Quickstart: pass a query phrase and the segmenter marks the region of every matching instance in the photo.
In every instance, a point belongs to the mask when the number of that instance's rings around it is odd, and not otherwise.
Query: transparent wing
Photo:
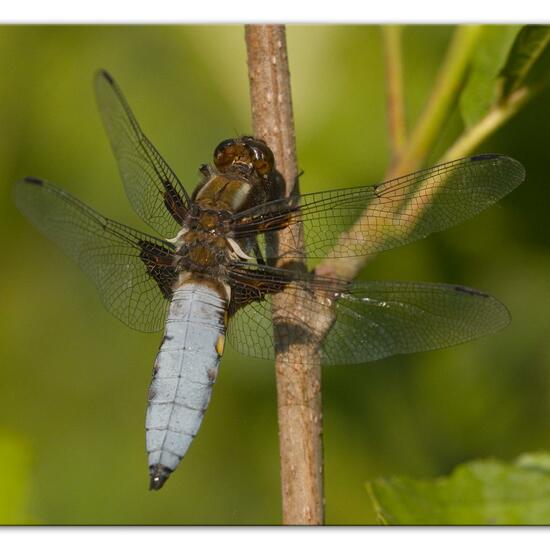
[[[268,235],[292,224],[303,223],[306,242],[306,254],[312,258],[362,256],[400,246],[453,226],[473,216],[504,197],[524,180],[525,172],[520,163],[508,157],[496,155],[479,155],[442,164],[376,185],[301,195],[299,207],[295,205],[293,198],[280,199],[253,208],[233,216],[233,230],[235,237],[246,241],[259,232]],[[273,251],[264,246],[264,257],[301,257],[293,243]]]
[[[107,72],[102,70],[96,74],[95,85],[97,102],[119,169],[129,201],[137,214],[163,237],[172,237],[180,230],[189,202],[189,198],[183,186],[175,174],[142,131],[126,100],[116,82]]]
[[[231,279],[235,284],[233,312],[227,339],[241,353],[266,359],[274,358],[274,334],[272,320],[272,305],[274,297],[285,287],[290,296],[289,306],[278,312],[276,321],[294,329],[300,343],[321,339],[322,328],[328,319],[329,326],[335,314],[335,320],[321,346],[321,360],[323,364],[348,364],[368,362],[392,355],[438,349],[461,343],[498,331],[509,323],[510,317],[507,308],[493,297],[476,290],[456,285],[404,282],[357,282],[353,283],[323,278],[309,279],[307,274],[291,282],[297,275],[289,271],[263,267],[253,269],[241,267],[234,270]],[[304,349],[302,361],[306,365],[311,359],[309,350]],[[304,324],[303,313],[312,317]]]
[[[170,296],[172,284],[175,274],[172,264],[173,249],[170,244],[103,217],[66,192],[45,181],[35,178],[27,178],[17,182],[14,191],[16,205],[27,218],[44,234],[59,245],[68,255],[72,257],[91,278],[99,290],[102,301],[108,310],[127,325],[138,330],[152,332],[162,329],[166,312],[167,300]]]

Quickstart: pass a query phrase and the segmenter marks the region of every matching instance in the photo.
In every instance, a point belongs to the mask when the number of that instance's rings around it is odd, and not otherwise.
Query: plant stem
[[[402,57],[401,44],[402,27],[394,25],[385,25],[381,27],[384,47],[386,78],[387,102],[388,129],[389,133],[392,159],[392,164],[396,162],[406,141],[406,128],[403,91]]]
[[[422,114],[397,163],[392,164],[387,173],[386,180],[409,173],[420,167],[440,132],[450,110],[451,105],[459,91],[482,26],[459,26],[455,31],[444,62],[439,72],[435,87]],[[341,278],[350,280],[357,276],[372,256],[364,256],[348,257],[344,260],[331,258],[332,252],[316,267],[316,273],[324,276]],[[359,218],[357,223],[360,227],[361,220],[371,215],[371,211],[367,208]],[[353,227],[349,229],[351,233],[358,230]]]
[[[305,349],[309,344],[299,343],[299,337],[288,323],[277,323],[278,315],[284,317],[285,310],[297,315],[301,313],[291,294],[282,291],[273,297],[273,314],[275,329],[276,369],[282,496],[283,523],[296,525],[323,524],[323,464],[322,441],[321,374],[320,361],[315,349]],[[285,179],[287,196],[297,192],[297,168],[289,73],[284,25],[247,25],[245,29],[254,134],[267,142],[274,154],[277,168]],[[303,232],[300,224],[294,224],[276,235],[284,246],[303,248]],[[306,367],[299,358],[305,356],[318,359]]]
[[[421,166],[438,136],[459,90],[461,85],[482,27],[472,25],[470,26],[459,26],[455,31],[444,62],[438,75],[434,89],[422,114],[398,163],[392,167],[388,175],[388,179],[411,172]]]
[[[536,92],[526,87],[522,87],[512,93],[504,103],[495,104],[487,114],[473,126],[465,131],[446,152],[439,162],[444,162],[466,156],[474,151],[478,145],[516,113]]]

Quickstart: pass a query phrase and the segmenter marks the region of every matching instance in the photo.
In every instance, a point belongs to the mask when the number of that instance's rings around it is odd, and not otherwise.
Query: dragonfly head
[[[233,172],[246,177],[255,173],[261,178],[271,175],[274,168],[274,157],[272,152],[265,142],[250,136],[244,136],[240,138],[223,140],[217,147],[214,152],[214,163],[217,169],[223,173]]]

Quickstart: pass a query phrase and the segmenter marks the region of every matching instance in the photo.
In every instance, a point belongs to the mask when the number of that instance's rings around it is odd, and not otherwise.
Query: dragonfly
[[[199,430],[217,377],[226,339],[239,353],[270,360],[281,350],[276,328],[287,327],[316,342],[316,359],[325,365],[362,363],[400,354],[443,348],[493,333],[507,325],[511,317],[505,305],[487,293],[460,285],[415,282],[349,281],[294,267],[304,260],[304,246],[308,258],[330,257],[339,262],[349,257],[366,256],[409,243],[463,222],[504,197],[525,179],[525,170],[518,161],[502,155],[486,154],[455,160],[374,185],[285,196],[285,184],[267,142],[249,135],[224,140],[214,149],[213,162],[201,166],[198,184],[189,192],[142,130],[118,84],[106,70],[99,70],[95,77],[96,99],[131,207],[159,236],[150,235],[109,219],[43,178],[27,177],[15,183],[14,194],[17,207],[37,228],[77,262],[95,284],[105,308],[131,328],[146,332],[165,330],[155,361],[148,397],[145,432],[151,490],[159,490],[179,464]],[[313,326],[305,326],[299,311],[331,319],[321,334]],[[280,239],[281,232],[300,228],[306,243]],[[292,360],[307,367],[313,356],[299,346]],[[283,294],[291,298],[284,303],[277,299]]]

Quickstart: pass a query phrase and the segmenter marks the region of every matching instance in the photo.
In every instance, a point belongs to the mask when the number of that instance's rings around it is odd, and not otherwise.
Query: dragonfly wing
[[[433,350],[452,346],[496,332],[506,326],[511,319],[506,307],[494,297],[474,289],[456,285],[409,282],[370,282],[356,283],[336,302],[336,321],[323,344],[323,354],[328,364],[352,363],[376,360],[393,355]]]
[[[432,233],[444,230],[467,220],[504,197],[525,179],[524,167],[516,160],[501,155],[479,155],[442,164],[376,185],[307,194],[301,196],[298,204],[293,197],[272,201],[233,216],[233,230],[235,238],[251,238],[259,232],[266,236],[294,224],[303,224],[306,243],[306,253],[309,258],[364,256],[400,246],[423,238]],[[265,258],[301,258],[300,249],[291,242],[273,249],[266,245],[262,251]]]
[[[321,341],[321,360],[323,364],[348,364],[368,362],[393,355],[438,349],[468,341],[498,331],[509,323],[510,317],[506,307],[495,298],[480,291],[457,285],[405,282],[358,282],[352,283],[319,277],[312,279],[307,275],[299,276],[289,271],[262,266],[251,268],[236,268],[231,277],[235,281],[233,313],[228,332],[228,341],[241,353],[267,359],[274,358],[275,342],[272,318],[274,297],[284,288],[290,298],[287,306],[277,312],[277,320],[293,328],[298,335],[298,342],[307,343],[308,339]],[[327,336],[322,340],[323,330],[317,331],[316,326],[327,326],[325,322],[318,324],[320,317],[333,322]],[[306,346],[300,361],[305,364],[312,361]]]
[[[102,70],[97,73],[95,80],[96,98],[106,131],[108,135],[130,203],[138,215],[149,225],[164,237],[173,237],[181,228],[189,203],[189,197],[176,175],[142,131],[118,85],[109,73]]]
[[[103,303],[112,314],[132,328],[148,332],[159,331],[163,326],[166,312],[167,300],[171,295],[171,287],[176,275],[172,265],[173,248],[171,244],[105,218],[66,192],[45,181],[35,178],[26,178],[16,183],[14,191],[16,205],[21,211],[40,231],[57,244],[80,265],[97,286]]]

